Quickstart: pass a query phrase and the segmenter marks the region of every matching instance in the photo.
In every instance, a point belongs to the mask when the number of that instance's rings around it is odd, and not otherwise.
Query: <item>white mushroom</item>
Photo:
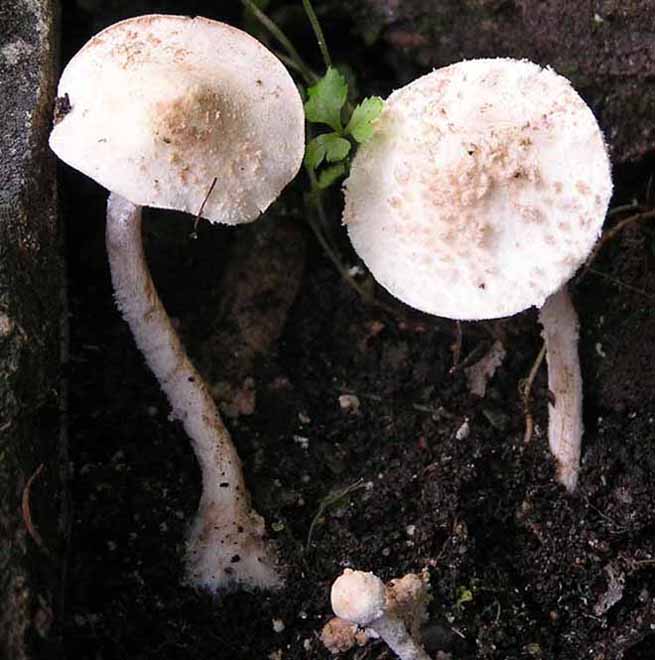
[[[390,292],[413,307],[432,314],[463,320],[488,319],[511,315],[533,306],[541,307],[548,296],[561,289],[589,253],[599,235],[612,191],[609,161],[603,136],[591,111],[565,78],[530,62],[507,59],[483,59],[457,63],[421,77],[390,95],[371,140],[358,150],[347,182],[344,218],[353,246],[377,280]],[[563,445],[580,446],[580,436],[550,442],[554,452]],[[580,404],[570,405],[558,398],[556,404],[573,413],[581,410]],[[581,432],[581,421],[560,428],[567,433]],[[577,330],[559,319],[559,330],[572,336]],[[555,454],[558,462],[569,462],[576,452],[568,452],[567,456]],[[577,352],[568,351],[567,358],[577,362]],[[552,315],[544,314],[541,319],[548,325]],[[573,467],[569,465],[560,469],[560,476]],[[576,482],[568,478],[567,488]]]
[[[372,573],[345,569],[342,575],[337,578],[331,589],[331,604],[336,617],[373,631],[382,638],[401,660],[431,660],[427,654],[417,641],[411,637],[403,621],[386,600],[384,583]]]
[[[250,222],[269,206],[300,168],[304,146],[304,118],[301,98],[287,70],[267,49],[249,35],[228,25],[202,18],[153,15],[126,20],[109,27],[91,39],[68,64],[59,83],[58,96],[66,101],[66,114],[56,122],[49,145],[61,159],[110,189],[107,216],[107,245],[116,300],[135,337],[136,342],[191,439],[202,472],[203,490],[198,513],[190,531],[187,552],[189,582],[214,590],[237,585],[271,587],[281,582],[272,550],[264,543],[264,520],[251,509],[239,458],[204,382],[189,361],[161,303],[145,263],[141,233],[141,205],[198,213],[211,221],[232,224]]]

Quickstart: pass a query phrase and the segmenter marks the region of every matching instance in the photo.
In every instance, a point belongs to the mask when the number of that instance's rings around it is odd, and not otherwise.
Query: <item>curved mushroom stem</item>
[[[264,520],[251,509],[249,495],[245,487],[240,460],[204,381],[189,360],[181,343],[159,298],[146,264],[141,235],[141,208],[112,192],[108,201],[106,239],[116,303],[130,327],[138,346],[172,406],[172,416],[183,423],[201,467],[203,489],[198,511],[191,527],[187,547],[187,578],[191,584],[215,591],[239,585],[250,587],[274,587],[281,585],[281,579],[275,568],[274,553],[264,542]]]
[[[396,616],[385,615],[370,623],[367,627],[375,631],[401,660],[430,660],[430,658],[423,648],[410,636],[404,623]]]
[[[577,484],[581,451],[581,440],[583,431],[582,410],[582,382],[578,351],[578,318],[565,285],[545,300],[539,316],[543,328],[548,368],[548,387],[555,399],[549,402],[549,427],[548,432],[550,449],[558,464],[557,479],[570,492],[574,491]]]

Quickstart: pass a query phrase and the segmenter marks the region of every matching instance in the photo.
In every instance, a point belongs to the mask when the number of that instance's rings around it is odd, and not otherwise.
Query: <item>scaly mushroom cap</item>
[[[391,94],[370,141],[358,150],[346,187],[345,221],[354,247],[376,279],[394,295],[417,309],[443,317],[474,320],[512,315],[533,305],[541,306],[547,296],[559,288],[586,258],[601,230],[612,189],[609,161],[602,134],[592,113],[565,78],[530,62],[507,59],[482,59],[457,63],[424,76]]]
[[[338,617],[362,626],[367,626],[384,614],[385,600],[385,588],[383,583],[374,573],[345,569],[342,575],[337,578],[333,584],[331,591],[331,604],[334,612]]]
[[[304,117],[301,97],[283,64],[253,37],[231,26],[207,19],[162,15],[148,15],[122,21],[97,34],[77,53],[64,70],[58,88],[59,98],[67,97],[71,109],[54,125],[49,144],[59,158],[135,204],[197,213],[215,177],[218,181],[204,208],[203,216],[212,221],[235,224],[254,220],[275,199],[300,168],[304,149]]]

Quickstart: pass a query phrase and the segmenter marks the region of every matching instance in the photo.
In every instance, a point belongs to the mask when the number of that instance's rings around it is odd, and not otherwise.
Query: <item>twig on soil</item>
[[[588,272],[599,273],[593,270],[590,266],[606,243],[611,240],[627,226],[636,222],[646,220],[655,219],[655,208],[651,210],[634,214],[618,222],[615,226],[603,233],[600,239],[590,254],[586,261],[584,270],[577,279],[578,283]],[[626,207],[622,209],[618,207],[613,211],[618,212],[619,210],[627,210],[631,207]]]
[[[530,407],[530,398],[532,386],[537,373],[542,363],[546,353],[546,345],[545,341],[531,368],[527,378],[519,383],[519,393],[522,401],[525,421],[524,444],[528,444],[532,437],[534,426],[534,422]]]
[[[458,366],[460,361],[463,335],[461,321],[457,320],[455,322],[455,338],[454,342],[451,347],[451,349],[453,356],[453,363],[449,371],[450,375],[454,373]]]
[[[367,393],[363,393],[347,388],[343,389],[339,388],[340,389],[334,390],[340,395],[347,395],[356,396],[361,399],[372,400],[370,401],[380,402],[384,400],[382,396],[374,394]]]
[[[645,193],[645,200],[647,204],[652,205],[654,199],[653,194],[653,185],[654,181],[653,174],[651,173],[648,180]]]
[[[603,233],[600,239],[586,260],[584,268],[575,280],[575,285],[579,284],[589,273],[611,282],[617,286],[644,296],[649,299],[655,299],[654,296],[643,290],[625,283],[607,274],[592,268],[591,265],[597,257],[602,248],[628,226],[636,222],[655,219],[655,209],[639,212],[629,216],[618,222],[615,226]],[[632,204],[616,207],[608,212],[608,217],[640,207],[636,205]]]
[[[599,516],[609,524],[607,528],[610,534],[617,535],[623,535],[629,532],[629,528],[626,526],[621,524],[606,514],[598,508],[591,503],[587,497],[586,502],[587,506],[597,513]]]
[[[435,410],[433,406],[429,405],[425,405],[416,403],[412,403],[412,409],[416,411],[421,412],[432,414],[434,414]]]
[[[453,366],[449,370],[449,374],[452,375],[460,371],[468,366],[484,353],[488,346],[488,344],[483,340],[468,353],[464,358],[460,360],[458,364]]]
[[[217,182],[217,177],[214,177],[206,195],[205,196],[196,215],[194,223],[193,230],[190,236],[193,240],[198,238],[197,230],[198,224],[200,220],[201,215],[209,198],[212,193]]]
[[[626,204],[617,206],[609,209],[606,215],[607,218],[613,217],[629,211],[635,211],[640,212],[644,207],[634,200],[630,203]]]
[[[625,283],[607,274],[592,268],[588,266],[587,271],[593,274],[614,284],[619,287],[639,294],[650,300],[655,300],[655,295],[650,294],[644,290]]]
[[[318,509],[312,520],[308,531],[305,549],[309,549],[314,529],[319,520],[326,510],[328,508],[344,497],[357,490],[365,487],[364,480],[361,478],[353,483],[340,489],[331,492],[320,501]]]
[[[44,468],[44,464],[42,462],[35,471],[29,478],[23,490],[21,507],[23,520],[26,528],[29,534],[37,546],[49,557],[50,553],[44,543],[40,534],[34,525],[32,520],[30,503],[31,487],[36,478],[40,475]]]

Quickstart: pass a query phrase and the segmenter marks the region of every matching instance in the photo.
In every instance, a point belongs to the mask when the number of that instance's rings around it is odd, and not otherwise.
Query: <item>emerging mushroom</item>
[[[531,62],[506,59],[482,59],[457,63],[426,75],[391,94],[371,139],[358,150],[347,182],[344,218],[353,246],[378,281],[394,295],[415,308],[436,315],[463,320],[489,319],[512,315],[532,306],[541,307],[551,294],[559,300],[541,315],[549,351],[549,376],[551,383],[569,381],[579,369],[576,346],[577,322],[564,285],[588,255],[601,230],[612,189],[609,160],[603,138],[593,114],[566,79]],[[576,487],[582,428],[580,386],[559,387],[551,410],[550,445],[558,464],[558,478],[570,491]],[[557,353],[566,358],[566,365],[555,356],[553,337],[570,347]],[[561,423],[563,416],[577,418]]]
[[[205,383],[190,362],[156,292],[144,258],[141,231],[141,206],[149,206],[198,213],[212,222],[235,224],[254,221],[270,204],[299,170],[304,150],[304,118],[301,98],[288,72],[272,53],[249,35],[230,26],[206,19],[150,14],[120,22],[95,35],[65,67],[57,93],[65,101],[66,113],[56,119],[49,145],[60,158],[110,190],[107,214],[107,246],[117,304],[130,326],[136,342],[170,402],[173,416],[183,423],[201,467],[203,488],[198,512],[190,530],[187,549],[188,579],[192,584],[215,590],[237,585],[273,587],[281,582],[272,550],[264,542],[264,521],[251,507],[238,456]]]
[[[423,581],[418,576],[411,574],[399,580],[395,580],[386,591],[384,583],[374,573],[345,569],[342,575],[337,578],[331,589],[331,602],[333,611],[340,619],[372,631],[378,636],[382,638],[401,660],[431,660],[417,640],[409,633],[403,618],[403,614],[416,623],[412,631],[416,636],[418,627],[423,621],[427,599],[427,590]]]

